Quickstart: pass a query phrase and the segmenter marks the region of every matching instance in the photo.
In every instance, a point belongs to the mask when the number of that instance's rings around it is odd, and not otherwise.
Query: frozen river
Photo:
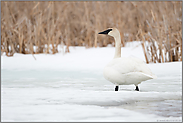
[[[120,86],[120,90],[117,92],[114,91],[114,85],[104,79],[101,73],[90,71],[67,71],[45,70],[1,70],[2,82],[1,86],[2,90],[2,121],[156,121],[166,121],[167,119],[170,121],[181,121],[182,117],[182,81],[181,72],[173,72],[173,71],[166,75],[160,72],[158,74],[158,79],[144,82],[139,85],[140,89],[140,92],[134,91],[135,85],[130,85]]]
[[[2,121],[15,121],[19,122],[22,121],[26,122],[41,121],[53,121],[101,121],[138,122],[147,121],[156,122],[167,121],[178,122],[182,121],[182,62],[148,64],[148,66],[158,78],[144,82],[139,85],[140,91],[134,91],[135,87],[134,85],[130,85],[120,86],[118,92],[114,92],[114,85],[103,78],[102,72],[105,65],[113,58],[114,52],[114,47],[98,48],[93,48],[87,49],[84,47],[70,47],[70,53],[65,55],[58,53],[53,55],[49,54],[35,54],[36,60],[29,54],[25,55],[16,53],[13,57],[8,57],[2,54],[1,75],[1,115]],[[139,42],[132,42],[130,46],[123,47],[121,51],[123,56],[127,57],[130,56],[134,56],[145,61],[143,51]]]

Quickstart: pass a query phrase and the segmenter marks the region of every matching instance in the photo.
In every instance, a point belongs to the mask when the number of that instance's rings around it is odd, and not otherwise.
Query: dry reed
[[[1,53],[5,52],[7,56],[13,56],[14,53],[32,54],[45,53],[58,53],[58,45],[62,44],[67,46],[65,52],[69,52],[69,46],[85,46],[86,48],[93,47],[103,47],[113,43],[113,39],[111,37],[99,36],[97,34],[98,32],[110,27],[116,27],[120,30],[122,39],[122,46],[125,46],[125,43],[130,41],[141,40],[144,53],[147,63],[152,62],[156,63],[178,61],[182,61],[182,2],[131,2],[124,2],[120,1],[112,2],[71,2],[35,2],[1,2]]]

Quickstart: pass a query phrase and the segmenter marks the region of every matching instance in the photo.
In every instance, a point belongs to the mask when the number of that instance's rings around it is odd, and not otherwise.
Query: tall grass
[[[64,52],[69,52],[69,46],[85,46],[86,48],[93,47],[104,47],[114,42],[112,37],[98,36],[98,32],[110,27],[116,27],[120,30],[122,39],[122,46],[125,46],[126,42],[138,40],[142,41],[142,45],[144,49],[144,53],[147,63],[152,62],[161,62],[182,61],[182,2],[121,2],[123,1],[109,2],[100,1],[92,2],[37,2],[31,1],[33,2],[1,2],[1,53],[5,52],[7,56],[13,56],[14,53],[32,54],[45,53],[57,53],[59,44],[68,46]]]

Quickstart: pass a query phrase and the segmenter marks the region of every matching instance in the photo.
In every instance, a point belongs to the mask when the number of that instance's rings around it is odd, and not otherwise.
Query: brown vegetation
[[[138,40],[143,41],[142,44],[147,63],[152,62],[161,62],[182,61],[182,2],[124,2],[120,1],[116,2],[65,2],[30,2],[1,2],[1,53],[6,52],[6,56],[13,56],[14,53],[32,54],[43,53],[58,53],[58,45],[63,44],[67,46],[66,52],[69,52],[69,46],[85,46],[86,48],[93,47],[104,47],[113,42],[112,37],[98,36],[98,32],[110,27],[116,27],[120,30],[122,39],[122,45],[124,46],[126,42]]]

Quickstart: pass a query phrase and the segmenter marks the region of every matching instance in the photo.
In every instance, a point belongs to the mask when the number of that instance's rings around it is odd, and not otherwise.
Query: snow
[[[126,121],[135,122],[155,122],[159,121],[180,122],[182,121],[182,62],[162,63],[152,63],[148,64],[153,73],[157,75],[157,79],[150,80],[143,82],[139,85],[140,91],[134,91],[135,85],[121,85],[118,92],[114,92],[114,85],[105,79],[102,74],[104,66],[114,57],[114,47],[92,48],[87,49],[84,47],[70,47],[70,53],[64,54],[61,52],[53,55],[51,54],[35,54],[36,61],[32,55],[25,55],[16,53],[13,57],[7,57],[4,53],[1,57],[1,75],[2,79],[1,90],[1,97],[2,101],[1,106],[2,122],[12,122],[10,121],[23,122],[35,122],[43,121],[41,122],[68,121],[102,121],[106,122],[109,121],[128,122]],[[140,42],[131,42],[125,45],[127,46],[122,48],[122,56],[127,57],[132,56],[145,60]]]

